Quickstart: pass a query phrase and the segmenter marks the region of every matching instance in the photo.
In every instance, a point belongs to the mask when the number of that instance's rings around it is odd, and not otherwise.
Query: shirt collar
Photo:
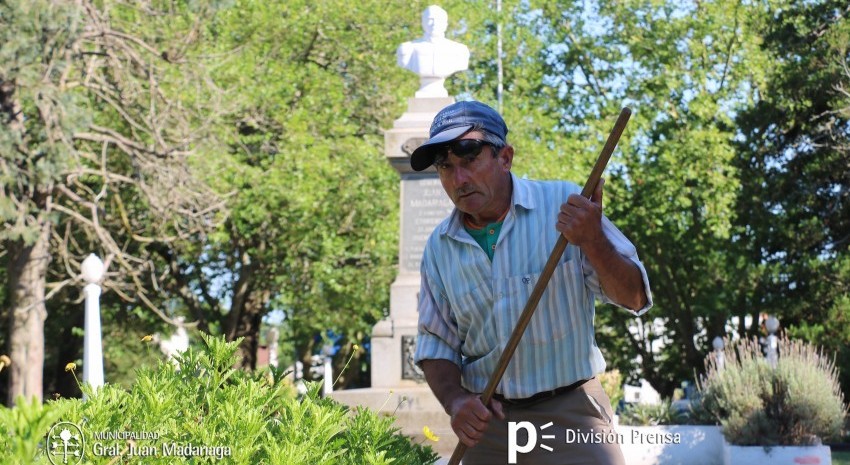
[[[521,207],[526,210],[531,210],[536,208],[536,203],[531,191],[531,182],[525,179],[518,178],[511,172],[512,190],[511,212],[509,212],[504,221],[508,221],[515,212],[517,206]],[[443,222],[440,227],[439,234],[448,236],[458,239],[462,231],[465,233],[462,214],[455,206],[447,222]]]

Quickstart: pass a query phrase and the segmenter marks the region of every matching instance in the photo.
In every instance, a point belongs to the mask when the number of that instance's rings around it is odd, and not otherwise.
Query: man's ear
[[[514,148],[510,145],[506,145],[500,152],[498,155],[500,166],[505,172],[510,171],[512,165],[512,161],[514,153]]]

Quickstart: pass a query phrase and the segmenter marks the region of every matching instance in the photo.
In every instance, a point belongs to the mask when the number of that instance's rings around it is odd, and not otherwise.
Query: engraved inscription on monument
[[[427,240],[431,233],[438,224],[451,213],[453,205],[450,199],[445,193],[438,177],[412,177],[402,181],[402,235],[400,255],[400,267],[402,272],[419,272],[422,255]]]

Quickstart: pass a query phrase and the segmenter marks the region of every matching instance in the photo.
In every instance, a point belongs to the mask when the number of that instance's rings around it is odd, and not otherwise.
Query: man
[[[469,56],[469,49],[464,45],[445,38],[448,21],[447,12],[439,6],[433,5],[426,8],[422,15],[422,25],[424,36],[416,40],[403,43],[397,48],[397,61],[399,66],[414,72],[420,76],[420,88],[414,96],[418,98],[437,97],[447,97],[448,94],[444,86],[445,79],[456,72],[466,70],[468,66]]]
[[[594,297],[641,314],[652,306],[648,278],[632,244],[602,213],[603,181],[589,200],[580,195],[580,187],[572,183],[528,181],[513,176],[510,170],[515,149],[506,142],[508,130],[501,116],[489,106],[472,101],[451,104],[436,115],[430,130],[430,139],[412,153],[410,166],[419,172],[433,164],[456,209],[431,234],[422,259],[416,361],[422,369],[430,387],[451,418],[451,425],[459,440],[470,447],[464,458],[464,465],[507,463],[509,422],[530,422],[537,427],[537,436],[552,435],[546,446],[518,456],[517,463],[550,464],[624,464],[622,452],[611,436],[581,436],[577,433],[606,433],[612,430],[613,410],[595,375],[604,371],[605,363],[593,337]],[[490,405],[483,405],[480,396],[560,233],[570,241]],[[567,429],[579,438],[568,445]],[[520,437],[516,443],[523,446],[528,438]]]

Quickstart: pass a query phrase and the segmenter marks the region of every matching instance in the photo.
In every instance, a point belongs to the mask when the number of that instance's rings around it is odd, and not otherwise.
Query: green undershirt
[[[492,261],[494,254],[497,241],[503,222],[502,220],[498,222],[489,224],[485,227],[480,229],[474,229],[465,225],[464,228],[471,236],[482,248],[487,254],[490,260]]]

